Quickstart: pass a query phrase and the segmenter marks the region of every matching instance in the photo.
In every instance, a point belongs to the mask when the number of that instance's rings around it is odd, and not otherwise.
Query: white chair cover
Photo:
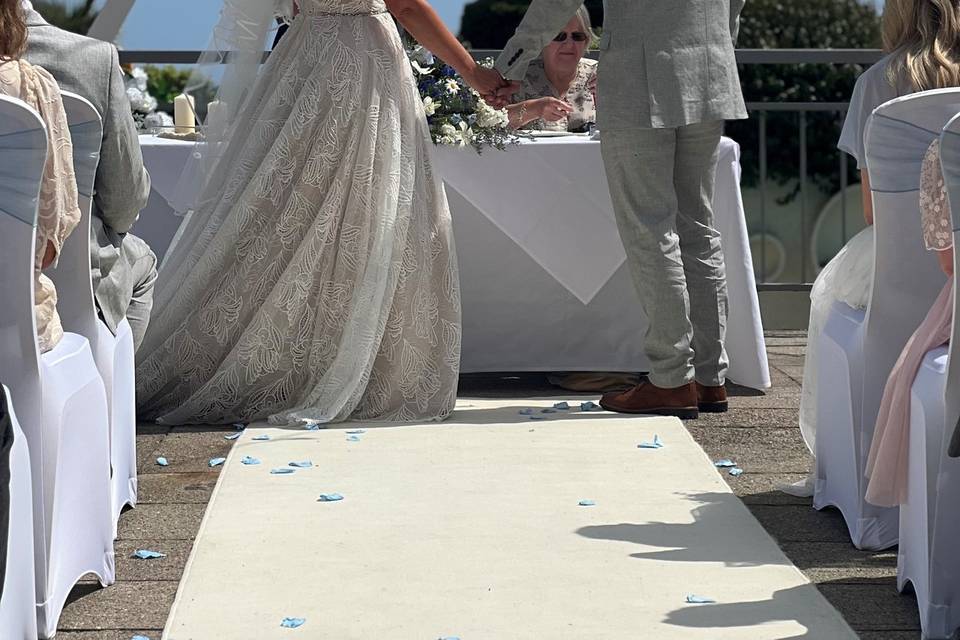
[[[78,251],[67,260],[61,257],[61,267],[50,273],[53,280],[65,293],[60,296],[58,306],[65,329],[86,337],[90,343],[97,366],[105,385],[110,415],[111,503],[115,538],[118,517],[125,504],[135,505],[137,493],[134,342],[129,324],[125,319],[119,324],[116,337],[98,317],[91,287],[74,287],[80,273],[79,265],[85,261],[89,268],[89,254],[80,255],[80,244],[73,246]],[[91,213],[95,179],[102,139],[102,121],[95,108],[84,98],[68,92],[62,92],[74,149],[74,166],[77,179],[79,202],[83,218],[75,233],[88,233]],[[59,286],[61,277],[65,280],[63,287]]]
[[[8,383],[30,451],[34,501],[34,547],[38,636],[51,638],[66,599],[74,584],[86,573],[95,573],[104,585],[114,581],[109,474],[109,431],[105,390],[93,360],[88,340],[68,331],[54,349],[42,355],[38,353],[33,309],[34,291],[33,269],[37,200],[46,152],[46,130],[38,115],[21,102],[0,96],[0,257],[0,301],[0,378]],[[80,266],[79,253],[84,255],[82,276],[89,291],[89,234],[80,229],[66,240],[61,267],[73,259]]]
[[[955,364],[960,358],[952,357],[953,345],[960,345],[960,328],[955,321],[949,353],[946,347],[937,348],[927,354],[912,387],[908,462],[909,466],[907,500],[900,508],[900,545],[898,553],[898,588],[903,591],[909,583],[915,591],[924,639],[949,639],[960,626],[960,556],[955,548],[960,535],[960,459],[948,457],[948,446],[960,407],[960,372]],[[941,160],[955,227],[960,204],[960,116],[956,116],[945,128],[941,137]],[[955,299],[954,318],[958,317]]]
[[[33,547],[33,497],[31,471],[28,445],[18,422],[8,389],[4,385],[1,390],[6,399],[6,404],[13,428],[14,441],[10,454],[10,484],[9,525],[7,545],[7,559],[3,593],[0,603],[0,637],[9,640],[34,640],[37,636],[37,624],[35,608],[35,575]]]
[[[864,501],[867,482],[864,474],[880,403],[888,375],[911,334],[917,328],[945,282],[934,257],[926,252],[922,241],[918,194],[920,169],[925,152],[945,124],[960,108],[960,89],[944,89],[913,94],[887,102],[874,111],[866,126],[865,145],[874,209],[875,239],[874,279],[866,316],[855,330],[839,331],[841,311],[835,306],[821,336],[821,363],[818,375],[818,426],[817,449],[818,465],[814,507],[836,506],[843,514],[854,545],[863,549],[885,549],[898,544],[899,510],[872,506]]]

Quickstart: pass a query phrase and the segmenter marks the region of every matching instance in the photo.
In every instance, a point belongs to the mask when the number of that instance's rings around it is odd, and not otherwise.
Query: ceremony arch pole
[[[123,25],[133,6],[135,0],[107,0],[91,27],[87,35],[94,38],[114,43]]]

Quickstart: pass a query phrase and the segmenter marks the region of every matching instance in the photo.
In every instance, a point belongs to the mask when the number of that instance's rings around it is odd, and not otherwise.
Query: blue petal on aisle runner
[[[260,460],[254,457],[249,456],[245,456],[241,461],[242,464],[247,465],[258,465],[262,462]]]
[[[570,407],[569,403],[565,402],[559,402],[554,404],[553,408],[557,410],[566,411],[570,409]]]
[[[360,437],[356,435],[351,435],[346,438],[347,441],[357,442],[362,441]]]
[[[167,555],[156,551],[140,549],[135,551],[131,556],[143,560],[163,558]]]
[[[276,475],[285,475],[292,474],[297,470],[292,468],[287,467],[285,468],[277,468],[271,469],[270,473]]]
[[[321,429],[321,425],[318,423],[305,423],[304,428],[305,430],[312,431],[317,431]]]
[[[534,414],[535,413],[534,409],[528,408],[524,409],[522,409],[517,413],[520,415],[529,416]]]
[[[310,468],[313,466],[312,462],[308,460],[309,461],[296,461],[288,463],[288,466],[296,468]]]
[[[722,459],[714,462],[714,466],[719,468],[723,468],[736,467],[736,463],[731,460],[727,459]]]
[[[346,434],[351,435],[356,435],[365,434],[367,430],[361,429],[355,429],[357,430],[352,430],[346,431]]]
[[[319,502],[332,502],[341,501],[345,498],[341,494],[337,493],[330,493],[328,494],[321,494],[318,499]]]
[[[266,441],[270,440],[270,436],[268,435],[260,435],[252,438],[253,441]]]
[[[596,504],[594,500],[593,500],[586,499],[579,502],[579,506],[595,506]]]
[[[716,603],[716,600],[706,597],[695,595],[686,595],[686,602],[692,604],[712,604]]]
[[[230,435],[224,436],[225,441],[226,440],[230,440],[230,441],[238,439],[242,434],[242,433],[243,432],[239,431],[235,433]]]
[[[219,466],[224,463],[226,459],[221,457],[217,457],[219,458],[214,458],[210,459],[208,463],[211,468]]]
[[[281,626],[285,628],[297,628],[303,625],[307,621],[303,618],[297,618],[287,617],[282,620]]]
[[[580,404],[580,409],[585,412],[600,411],[604,410],[599,405],[592,401],[588,401]]]
[[[638,446],[638,448],[649,449],[658,449],[664,446],[658,435],[655,434],[653,442],[641,442]]]
[[[169,464],[166,458],[164,457],[158,457],[156,460],[156,465],[164,467],[169,466]]]

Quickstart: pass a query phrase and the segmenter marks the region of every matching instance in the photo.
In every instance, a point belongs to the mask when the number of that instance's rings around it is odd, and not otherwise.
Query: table
[[[434,168],[444,179],[451,210],[460,269],[463,315],[462,371],[469,372],[552,371],[645,371],[649,365],[642,348],[647,322],[631,280],[617,231],[600,154],[599,142],[582,136],[528,140],[504,152],[489,149],[479,156],[471,149],[435,148]],[[771,385],[740,188],[739,145],[724,137],[720,147],[714,203],[717,225],[723,237],[730,302],[727,342],[731,381],[760,390]],[[181,221],[169,206],[192,144],[144,136],[140,138],[145,162],[153,180],[153,194],[132,231],[146,240],[162,257]]]

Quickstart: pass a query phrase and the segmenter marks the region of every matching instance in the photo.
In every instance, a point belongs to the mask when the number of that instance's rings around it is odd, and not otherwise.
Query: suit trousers
[[[631,273],[649,324],[643,345],[651,364],[650,381],[658,387],[675,388],[695,380],[709,387],[724,384],[728,362],[724,346],[728,307],[725,269],[720,236],[713,223],[712,203],[722,122],[715,121],[670,128],[617,127],[608,122],[603,124],[601,147],[613,205]]]
[[[104,311],[104,305],[108,304],[111,318],[126,318],[130,326],[135,348],[139,348],[148,326],[153,304],[154,289],[158,275],[156,255],[141,238],[129,233],[124,235],[119,249],[115,251],[116,258],[109,267],[109,271],[98,278],[94,276],[97,298],[97,303],[102,317],[107,315]]]

